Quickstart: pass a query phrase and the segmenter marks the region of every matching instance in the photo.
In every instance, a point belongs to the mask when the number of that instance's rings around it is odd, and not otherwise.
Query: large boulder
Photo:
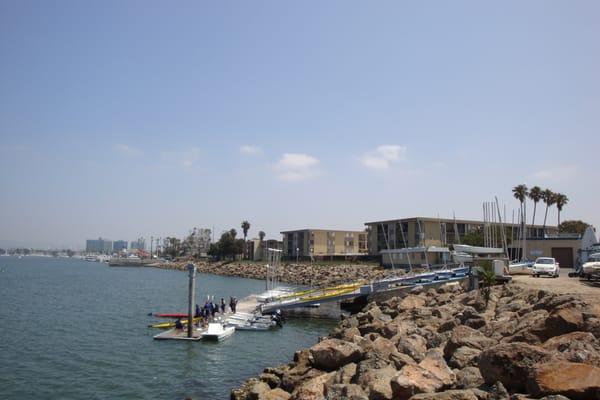
[[[448,390],[447,391],[436,393],[424,393],[415,395],[410,398],[410,400],[479,400],[472,390]]]
[[[353,384],[333,384],[325,388],[326,400],[369,400],[369,398],[363,389],[359,385]]]
[[[571,332],[577,331],[582,329],[584,325],[584,319],[581,310],[573,307],[565,307],[551,312],[548,318],[545,322],[545,329],[543,332],[543,339],[561,335]]]
[[[533,369],[530,377],[527,382],[527,390],[536,397],[554,394],[564,395],[573,400],[577,400],[592,399],[600,393],[600,368],[585,364],[562,361],[556,361],[536,365]]]
[[[337,384],[350,384],[356,374],[357,370],[357,364],[353,363],[349,363],[337,370],[334,378],[333,382]]]
[[[417,335],[411,335],[409,336],[400,338],[397,344],[397,350],[401,353],[408,355],[414,360],[419,362],[423,359],[424,355],[427,350],[427,343],[426,339],[421,336]]]
[[[277,388],[264,392],[258,400],[286,400],[290,399],[291,395],[291,394],[279,388]]]
[[[327,339],[310,348],[310,354],[312,358],[312,365],[317,368],[322,370],[329,371],[334,370],[346,364],[359,361],[362,357],[362,353],[360,347],[353,343],[337,339]]]
[[[398,310],[402,312],[420,308],[425,305],[425,299],[419,296],[413,294],[409,294],[400,301],[397,307]]]
[[[460,369],[464,368],[468,366],[474,366],[477,362],[477,358],[481,352],[481,350],[466,346],[462,346],[455,350],[449,360],[448,363],[451,367]]]
[[[370,369],[362,371],[363,372],[358,375],[356,383],[360,385],[368,391],[370,400],[391,400],[392,396],[391,381],[397,373],[396,369],[390,366],[386,366],[379,369]]]
[[[394,400],[406,400],[416,394],[423,393],[433,393],[439,391],[444,387],[444,383],[428,370],[418,365],[405,365],[400,371],[391,381],[391,384]]]
[[[399,353],[395,344],[390,340],[383,337],[377,337],[371,344],[371,350],[372,354],[382,359],[387,360],[392,360],[392,356],[397,356]]]
[[[448,366],[440,349],[432,349],[427,352],[425,357],[419,364],[419,366],[427,370],[442,382],[444,388],[451,388],[456,382],[456,377],[453,371]]]
[[[482,333],[472,328],[461,325],[454,328],[450,337],[444,349],[444,354],[448,359],[453,355],[454,351],[461,347],[465,346],[480,350],[482,350],[496,344],[496,341],[486,336]]]
[[[480,372],[479,368],[470,366],[456,372],[456,388],[462,389],[477,388],[484,384],[484,380]]]
[[[331,371],[330,373],[322,374],[311,379],[307,380],[297,387],[292,393],[290,400],[325,400],[325,386],[328,381],[333,380],[335,373]]]
[[[525,390],[528,374],[534,365],[541,362],[549,362],[552,358],[552,353],[538,347],[530,345],[526,343],[514,342],[516,343],[502,343],[485,350],[479,355],[478,364],[481,373],[486,383],[492,384],[499,380],[507,389],[513,391],[520,391]]]
[[[600,341],[592,334],[588,332],[572,332],[564,335],[551,338],[545,342],[542,346],[545,350],[561,353],[564,359],[573,362],[590,364],[600,368]]]

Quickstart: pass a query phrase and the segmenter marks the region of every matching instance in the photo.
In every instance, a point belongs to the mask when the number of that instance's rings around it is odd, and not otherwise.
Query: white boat
[[[600,278],[600,253],[595,253],[590,255],[588,259],[589,261],[583,264],[582,268],[583,276],[589,279],[596,278]]]
[[[522,262],[517,262],[509,263],[509,268],[508,266],[509,274],[512,275],[531,275],[532,271],[532,267],[533,263],[529,261],[520,261]]]
[[[463,252],[452,251],[454,252],[451,252],[451,256],[454,262],[458,264],[462,264],[466,262],[472,262],[473,260],[473,256],[474,255]]]
[[[291,288],[283,287],[278,287],[273,289],[266,291],[260,294],[256,295],[256,300],[259,302],[267,302],[282,296],[286,296],[294,292]]]
[[[232,335],[235,331],[235,327],[231,326],[225,327],[220,323],[209,323],[207,331],[202,334],[203,339],[220,341]]]
[[[455,251],[458,253],[471,254],[504,254],[504,248],[488,247],[474,246],[459,244],[454,244],[453,246]]]

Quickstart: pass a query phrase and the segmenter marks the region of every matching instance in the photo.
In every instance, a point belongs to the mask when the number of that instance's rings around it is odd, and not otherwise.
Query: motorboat
[[[518,274],[527,275],[531,275],[532,273],[532,269],[534,262],[526,260],[522,261],[509,263],[509,268],[508,266],[509,274],[512,275],[520,275]]]
[[[590,255],[587,262],[583,264],[582,268],[583,276],[588,279],[595,278],[600,278],[600,253],[595,253]]]
[[[220,341],[232,335],[235,331],[235,327],[229,326],[224,327],[222,323],[209,323],[208,328],[206,332],[202,333],[202,338],[208,340],[213,340]]]

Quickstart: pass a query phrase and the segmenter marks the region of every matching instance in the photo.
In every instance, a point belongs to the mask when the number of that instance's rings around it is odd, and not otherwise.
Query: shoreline
[[[310,348],[298,350],[288,364],[265,368],[262,374],[250,379],[231,391],[231,400],[301,399],[330,400],[342,399],[415,400],[486,400],[513,399],[524,400],[559,394],[572,399],[592,399],[600,389],[600,304],[595,300],[588,302],[578,295],[559,294],[537,289],[525,288],[521,285],[509,284],[494,287],[488,305],[478,291],[463,292],[459,287],[448,285],[381,302],[371,301],[358,313],[339,322],[329,335]],[[556,379],[553,371],[561,371],[561,379]]]
[[[337,285],[351,282],[376,280],[403,273],[403,269],[395,272],[390,269],[385,269],[373,264],[334,263],[330,264],[325,263],[303,264],[283,263],[279,266],[278,281],[284,284],[290,284],[304,286],[320,287]],[[240,262],[194,262],[197,272],[208,273],[218,275],[262,280],[266,280],[266,271],[265,264],[261,263],[238,261]],[[190,261],[179,261],[170,263],[165,263],[151,266],[157,268],[185,271],[185,267]]]

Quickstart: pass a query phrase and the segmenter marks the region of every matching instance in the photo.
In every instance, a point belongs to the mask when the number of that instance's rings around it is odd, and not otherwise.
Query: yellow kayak
[[[164,322],[166,323],[162,323],[151,325],[149,325],[149,327],[162,329],[171,328],[175,327],[176,323],[177,322]],[[182,324],[186,325],[188,321],[189,320],[185,319],[180,321]],[[193,321],[194,323],[198,322],[202,318],[194,318]]]

